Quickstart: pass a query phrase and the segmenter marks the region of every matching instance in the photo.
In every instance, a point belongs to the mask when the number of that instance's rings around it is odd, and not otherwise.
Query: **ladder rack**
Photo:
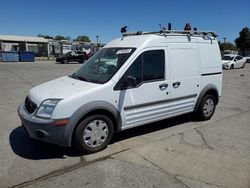
[[[151,34],[174,35],[182,35],[199,36],[208,36],[217,37],[217,34],[215,32],[211,31],[202,31],[186,30],[159,30],[161,31],[149,32],[145,32],[141,31],[133,32],[123,33],[124,38],[125,37],[127,36],[144,35]]]

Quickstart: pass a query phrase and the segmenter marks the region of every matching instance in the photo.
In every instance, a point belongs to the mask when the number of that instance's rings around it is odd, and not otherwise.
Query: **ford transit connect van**
[[[30,90],[25,100],[18,108],[18,113],[24,127],[32,138],[67,147],[75,146],[81,151],[92,153],[104,149],[112,138],[113,133],[134,127],[154,122],[187,113],[193,112],[202,120],[208,120],[212,117],[221,94],[222,82],[222,73],[221,58],[217,40],[214,33],[210,32],[186,31],[173,31],[166,30],[158,32],[147,32],[125,33],[123,37],[112,41],[87,61],[71,75],[62,77],[37,86]]]

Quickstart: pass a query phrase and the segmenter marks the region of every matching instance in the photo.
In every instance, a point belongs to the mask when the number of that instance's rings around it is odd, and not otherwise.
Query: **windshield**
[[[102,84],[107,82],[119,69],[122,66],[135,50],[135,48],[103,48],[81,66],[71,77],[77,79],[83,80],[84,81],[98,83]]]
[[[223,56],[222,60],[233,60],[234,57],[232,56]]]

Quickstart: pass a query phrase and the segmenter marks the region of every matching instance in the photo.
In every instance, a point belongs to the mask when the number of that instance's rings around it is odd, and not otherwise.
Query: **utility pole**
[[[227,38],[225,37],[223,37],[224,43],[225,43]]]
[[[96,38],[97,42],[97,46],[99,46],[99,36],[97,34]]]

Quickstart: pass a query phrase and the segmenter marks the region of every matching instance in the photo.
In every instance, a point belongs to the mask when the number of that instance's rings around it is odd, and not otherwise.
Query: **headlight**
[[[38,110],[36,114],[37,117],[45,118],[49,118],[47,119],[51,118],[52,112],[53,114],[54,109],[57,104],[61,99],[50,99],[43,101],[39,108],[38,109]]]

